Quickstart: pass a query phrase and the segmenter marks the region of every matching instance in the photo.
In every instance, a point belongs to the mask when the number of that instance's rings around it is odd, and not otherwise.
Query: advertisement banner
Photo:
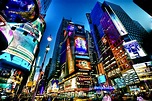
[[[80,60],[76,59],[76,67],[79,71],[83,70],[81,71],[88,70],[86,71],[91,70],[90,60],[89,62],[89,60],[81,59],[82,60],[78,59]]]
[[[127,86],[128,85],[134,84],[140,82],[139,78],[134,69],[131,69],[122,74],[122,78],[123,78]]]
[[[67,61],[69,74],[73,73],[75,71],[74,62],[72,55],[72,53],[70,45],[70,39],[67,39]]]
[[[133,66],[140,80],[141,81],[148,80],[152,80],[152,62],[150,61],[151,62],[147,62],[135,64]]]
[[[123,45],[125,49],[129,55],[131,59],[139,58],[142,57],[146,56],[146,54],[143,50],[141,46],[140,46],[136,40],[131,40],[133,41],[125,42],[124,41]]]
[[[2,51],[2,54],[0,55],[0,59],[2,59],[15,64],[23,66],[23,68],[25,68],[29,70],[30,70],[30,66],[32,63],[34,59],[34,54],[35,54],[38,42],[36,41],[34,41],[34,37],[32,36],[28,33],[23,32],[18,30],[15,30],[13,34],[13,38],[14,37],[10,44],[6,50]]]
[[[86,40],[85,38],[77,36],[76,38],[75,36],[75,54],[86,55],[88,54],[88,52]]]

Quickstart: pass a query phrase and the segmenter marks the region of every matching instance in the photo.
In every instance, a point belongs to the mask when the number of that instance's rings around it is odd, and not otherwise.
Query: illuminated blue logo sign
[[[0,55],[0,60],[3,59],[7,61],[21,66],[29,70],[30,70],[31,65],[26,61],[21,58],[7,53],[2,53],[4,54]]]

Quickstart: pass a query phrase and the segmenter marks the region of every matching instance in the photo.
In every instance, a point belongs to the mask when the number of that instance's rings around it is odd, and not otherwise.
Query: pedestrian
[[[102,100],[103,101],[112,101],[110,95],[107,93],[105,93],[105,95]]]
[[[137,96],[137,101],[144,101],[143,97],[139,94]]]

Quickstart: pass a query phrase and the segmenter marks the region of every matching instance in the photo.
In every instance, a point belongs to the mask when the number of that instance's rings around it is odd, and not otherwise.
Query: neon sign
[[[114,87],[112,86],[95,86],[94,89],[96,90],[100,89],[101,90],[114,90]]]
[[[31,66],[28,62],[16,56],[6,53],[5,53],[1,55],[0,56],[0,60],[3,59],[9,62],[11,62],[15,64],[19,65],[29,70],[30,70],[30,66]]]

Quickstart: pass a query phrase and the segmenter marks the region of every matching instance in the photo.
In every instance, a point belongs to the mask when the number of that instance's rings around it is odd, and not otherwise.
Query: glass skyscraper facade
[[[151,88],[151,86],[148,88],[139,75],[144,75],[142,76],[142,77],[149,81],[149,85],[151,81],[148,76],[144,76],[148,74],[147,73],[143,74],[136,69],[141,67],[139,65],[137,66],[136,64],[147,64],[151,65],[151,62],[149,56],[143,48],[142,46],[144,37],[148,34],[145,30],[140,30],[144,28],[136,21],[132,20],[120,6],[106,1],[102,2],[104,3],[97,2],[90,14],[87,14],[88,21],[90,25],[91,33],[92,37],[93,37],[96,50],[96,53],[98,57],[97,63],[99,72],[102,67],[105,70],[102,73],[98,72],[99,74],[106,75],[108,83],[102,83],[102,85],[111,85],[116,87],[117,88],[127,88],[129,91],[129,87],[133,85],[134,87],[135,85],[139,88],[143,86],[147,89]],[[145,65],[144,68],[145,68],[152,69]],[[101,64],[103,65],[98,65]]]

